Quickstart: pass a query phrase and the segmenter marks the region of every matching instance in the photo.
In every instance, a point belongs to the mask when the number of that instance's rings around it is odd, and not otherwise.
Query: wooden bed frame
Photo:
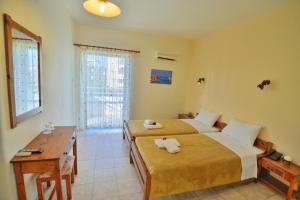
[[[151,184],[151,176],[145,164],[143,159],[140,154],[136,144],[134,141],[132,141],[130,147],[130,160],[131,164],[133,162],[135,166],[140,182],[141,183],[144,194],[143,196],[143,200],[149,200],[150,196]],[[266,152],[265,153],[271,150],[273,145],[271,142],[268,142],[257,138],[254,145],[260,149],[264,150]]]

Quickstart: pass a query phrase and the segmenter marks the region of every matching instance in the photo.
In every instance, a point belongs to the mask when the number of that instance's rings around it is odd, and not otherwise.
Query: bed
[[[254,149],[241,146],[227,138],[224,138],[224,134],[217,132],[214,133],[204,133],[186,135],[164,136],[139,137],[132,142],[130,156],[133,161],[144,192],[144,200],[148,200],[151,197],[163,196],[192,191],[233,183],[256,178],[257,172],[257,168],[256,163],[258,154],[268,151],[272,148],[272,143],[256,139]],[[158,149],[154,144],[154,139],[160,137],[175,137],[181,144],[181,151],[176,154],[170,154],[162,149]]]
[[[123,139],[127,139],[130,145],[131,141],[134,141],[136,137],[154,136],[171,135],[177,135],[196,134],[200,132],[215,132],[223,129],[226,125],[227,124],[217,121],[214,126],[215,127],[209,127],[201,123],[194,119],[162,119],[160,120],[155,120],[158,122],[162,124],[164,128],[160,129],[146,129],[143,124],[144,120],[131,120],[125,121],[124,119],[123,126]]]

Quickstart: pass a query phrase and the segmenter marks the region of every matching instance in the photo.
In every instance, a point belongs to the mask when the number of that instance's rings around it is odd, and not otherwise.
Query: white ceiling
[[[88,13],[83,9],[82,4],[85,0],[64,0],[65,4],[75,21],[85,23],[113,28],[140,31],[144,32],[165,33],[186,37],[193,38],[207,32],[219,30],[229,25],[242,21],[260,14],[266,11],[286,3],[289,0],[109,0],[121,7],[121,16],[114,18],[105,18],[92,15]]]

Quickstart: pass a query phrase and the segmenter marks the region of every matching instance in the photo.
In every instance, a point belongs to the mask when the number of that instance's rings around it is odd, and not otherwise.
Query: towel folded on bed
[[[144,124],[144,127],[147,129],[160,129],[164,127],[159,123],[157,123],[154,125]]]
[[[172,143],[176,145],[178,147],[180,147],[181,146],[177,139],[175,138],[167,138],[166,141],[168,143]]]
[[[144,119],[144,124],[149,125],[154,125],[157,123],[155,121],[150,119],[146,119],[145,121]]]
[[[170,153],[176,153],[180,151],[180,143],[175,139],[177,138],[170,138],[166,139],[155,139],[154,141],[155,145],[159,148],[164,148]]]
[[[167,151],[172,154],[175,153],[179,152],[180,150],[180,149],[175,143],[169,142],[165,142],[165,144],[164,145]]]
[[[155,145],[159,148],[164,148],[164,141],[161,139],[155,139],[154,141]]]

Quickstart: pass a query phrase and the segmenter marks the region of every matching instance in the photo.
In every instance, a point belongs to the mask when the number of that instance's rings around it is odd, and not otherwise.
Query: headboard
[[[273,147],[273,143],[271,142],[265,141],[261,139],[257,138],[254,144],[254,146],[255,146],[260,149],[264,150],[265,152],[269,152],[272,148]]]
[[[223,122],[218,121],[214,124],[214,128],[215,127],[219,129],[222,130],[226,127],[227,124]]]

